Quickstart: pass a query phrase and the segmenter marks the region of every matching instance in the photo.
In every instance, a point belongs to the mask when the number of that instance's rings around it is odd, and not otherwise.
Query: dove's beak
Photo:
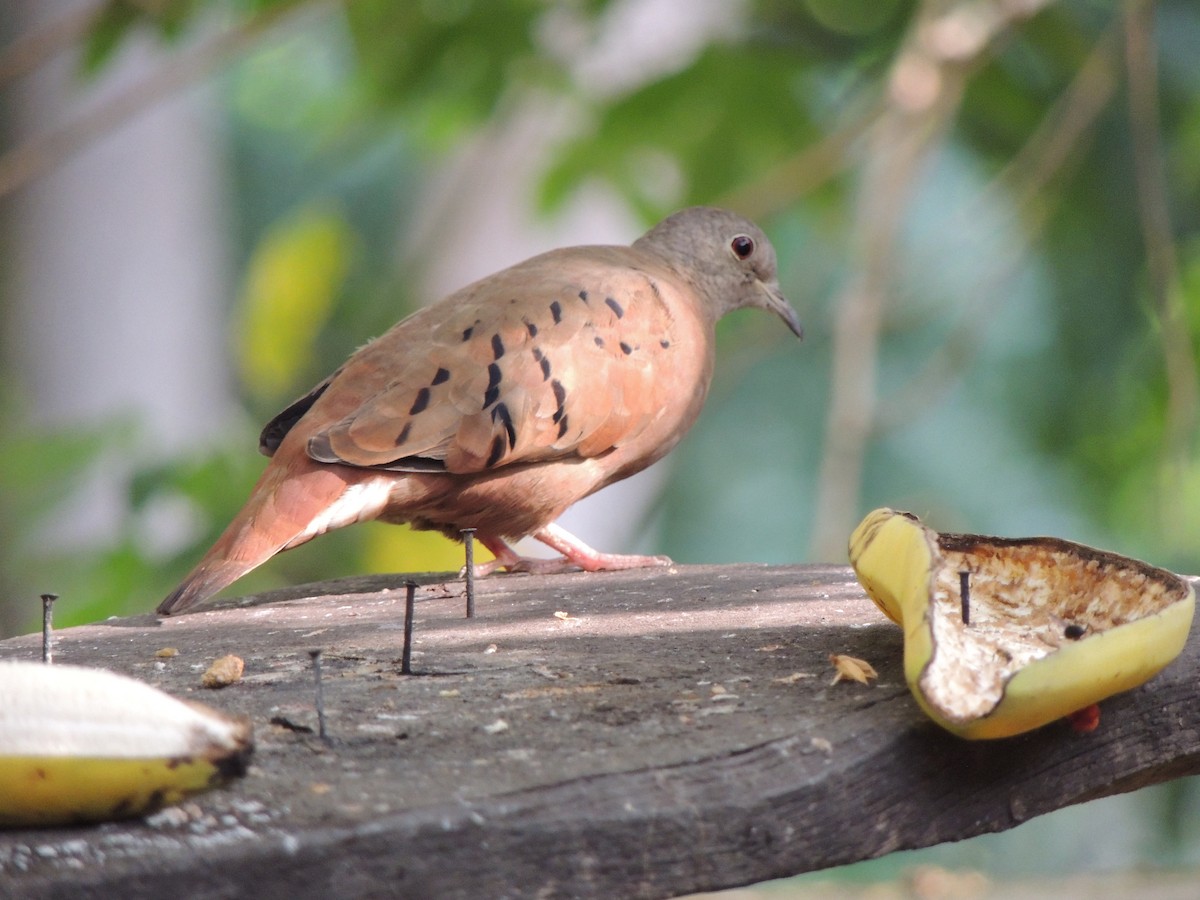
[[[804,333],[803,327],[796,312],[784,296],[777,282],[773,280],[769,282],[758,281],[758,285],[762,291],[765,299],[764,308],[778,315],[788,327],[798,338],[803,339]]]

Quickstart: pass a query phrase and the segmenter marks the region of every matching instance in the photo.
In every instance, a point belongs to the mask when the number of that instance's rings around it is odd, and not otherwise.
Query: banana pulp
[[[244,773],[253,747],[249,723],[198,704],[186,703],[137,680],[103,670],[64,665],[23,662],[0,662],[0,826],[42,826],[93,822],[144,814]]]
[[[942,727],[965,738],[997,738],[1028,731],[1147,681],[1180,653],[1186,641],[1195,607],[1195,592],[1188,580],[1143,562],[1051,537],[1013,539],[935,533],[909,514],[881,508],[869,514],[850,537],[850,559],[862,586],[880,609],[903,628],[905,678],[918,704]]]

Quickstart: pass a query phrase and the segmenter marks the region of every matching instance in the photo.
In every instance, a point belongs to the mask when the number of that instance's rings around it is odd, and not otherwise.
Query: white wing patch
[[[394,478],[378,478],[351,485],[332,503],[321,511],[309,524],[305,530],[291,545],[295,545],[326,532],[360,522],[376,519],[386,506]]]

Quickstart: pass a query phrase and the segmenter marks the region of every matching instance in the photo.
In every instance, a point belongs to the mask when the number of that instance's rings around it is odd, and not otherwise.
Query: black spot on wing
[[[474,330],[475,324],[479,324],[478,323],[478,319],[474,325],[468,326],[462,333],[462,341],[465,342],[469,340],[472,336]]]
[[[633,347],[625,342],[621,342],[619,345],[623,353],[627,355],[631,354],[633,351]]]
[[[559,427],[557,437],[561,439],[566,433],[568,426],[568,416],[563,415],[559,423]]]
[[[505,447],[504,436],[500,435],[496,435],[493,439],[489,455],[485,463],[485,467],[489,468],[494,466],[499,460],[503,454]]]
[[[565,408],[566,390],[559,380],[556,379],[551,382],[552,389],[556,400],[557,408],[553,416],[553,422],[560,423],[565,417]],[[562,435],[562,431],[560,427],[560,438]]]
[[[505,428],[508,440],[509,447],[515,446],[516,440],[516,434],[514,425],[508,409],[505,403],[501,402],[496,405],[492,412],[492,419],[494,423],[498,420],[502,422]]]
[[[538,332],[538,328],[536,324],[526,319],[524,322],[528,333],[531,338],[537,336]]]
[[[586,303],[588,302],[589,296],[587,290],[580,290],[578,294],[579,299]]]
[[[439,367],[432,380],[431,386],[437,386],[447,381],[450,376],[449,370],[443,367]]]
[[[418,391],[412,406],[409,411],[409,415],[414,415],[418,414],[426,409],[428,405],[430,397],[430,389],[427,387],[423,387]]]
[[[485,392],[482,409],[486,409],[494,403],[495,403],[499,396],[499,389],[501,378],[501,371],[499,366],[494,362],[488,365],[489,381]]]
[[[557,301],[552,301],[549,308],[553,318],[554,324],[559,324],[562,320],[562,309],[561,304]]]
[[[543,376],[543,380],[549,379],[551,372],[551,365],[549,360],[536,346],[532,351],[535,361],[539,363]]]
[[[498,360],[505,354],[505,348],[501,336],[497,333],[492,336],[491,345],[494,355],[494,359]]]
[[[594,337],[594,342],[596,346],[602,348],[605,346],[605,342],[601,336],[598,335]]]
[[[397,436],[394,443],[398,447],[404,444],[407,440],[411,431],[411,422],[407,422],[401,431]]]
[[[624,314],[623,308],[618,301],[611,297],[606,297],[605,302],[613,311],[618,318],[622,318]]]
[[[664,349],[668,349],[670,346],[670,341],[663,338],[660,342],[660,346]]]

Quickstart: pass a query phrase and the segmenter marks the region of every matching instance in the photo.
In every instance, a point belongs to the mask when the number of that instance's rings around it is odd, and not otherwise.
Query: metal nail
[[[58,594],[44,593],[41,598],[43,608],[42,627],[42,663],[50,664],[53,660],[53,615],[52,608],[54,603],[58,598]]]
[[[961,613],[964,626],[970,626],[970,587],[969,583],[970,573],[966,570],[959,571],[961,604]]]
[[[417,586],[416,582],[410,580],[405,583],[406,592],[401,674],[412,675],[411,658],[415,594]]]
[[[323,693],[321,655],[323,650],[316,649],[308,651],[313,663],[313,669],[315,692],[315,701],[318,720],[318,735],[323,741],[327,741],[328,737],[324,704]]]
[[[463,537],[465,550],[466,618],[473,618],[475,614],[475,594],[474,585],[475,577],[474,554],[474,542],[475,528],[465,528],[460,530]]]

